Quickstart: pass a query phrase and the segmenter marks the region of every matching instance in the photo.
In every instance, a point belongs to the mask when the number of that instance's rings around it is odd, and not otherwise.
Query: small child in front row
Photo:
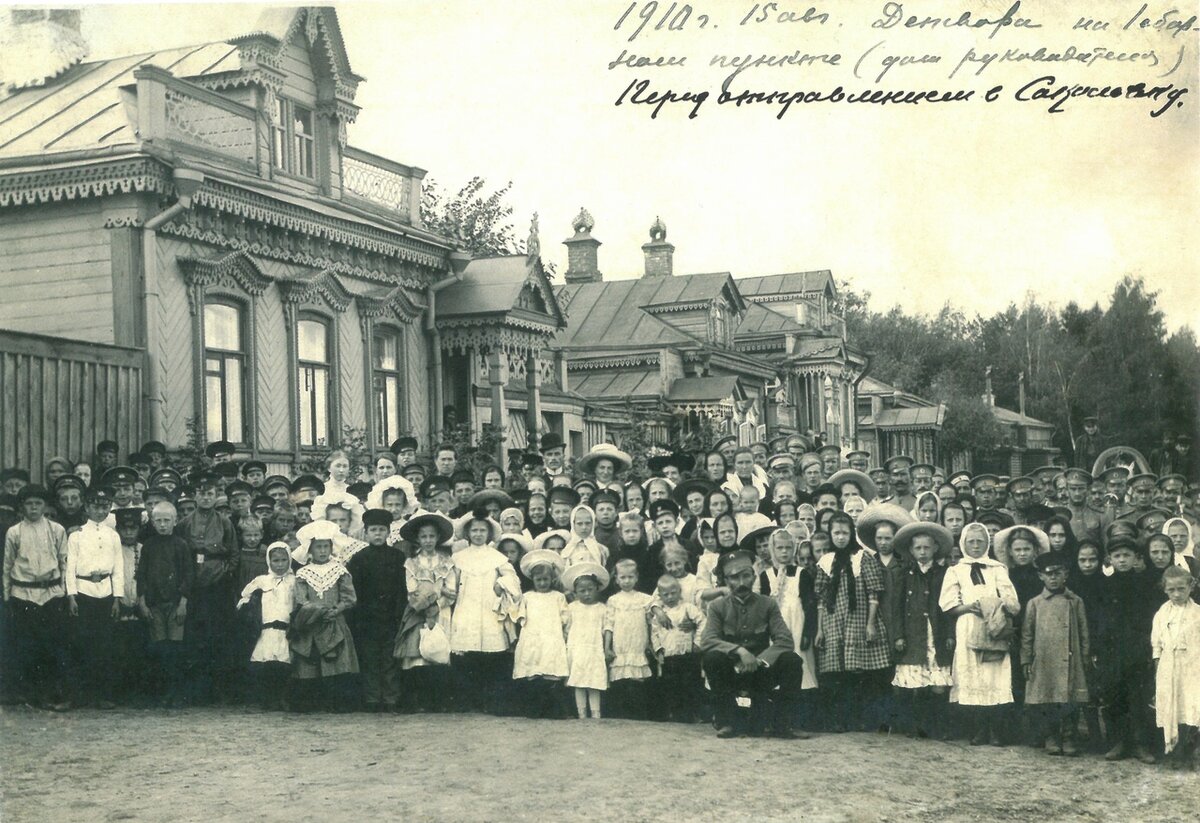
[[[1064,553],[1052,551],[1037,557],[1035,563],[1044,588],[1042,593],[1028,601],[1021,631],[1021,659],[1026,685],[1025,703],[1031,726],[1038,733],[1034,740],[1043,740],[1046,754],[1074,756],[1078,753],[1075,743],[1076,707],[1088,703],[1089,697],[1086,668],[1090,657],[1088,625],[1083,600],[1066,588],[1069,561]]]
[[[568,605],[569,621],[567,636],[567,650],[569,673],[567,685],[573,688],[578,718],[586,719],[589,713],[593,719],[602,717],[602,693],[608,688],[608,674],[604,641],[605,605],[598,601],[599,592],[608,586],[611,578],[602,565],[588,562],[571,564],[562,574],[562,584],[574,593],[575,599]]]
[[[614,568],[618,591],[610,596],[607,602],[604,629],[605,656],[609,666],[610,697],[618,715],[634,719],[645,719],[647,715],[646,683],[654,675],[649,663],[655,656],[650,642],[649,609],[653,599],[650,595],[637,590],[638,570],[636,560],[626,559],[617,562]]]
[[[520,559],[521,573],[533,583],[532,591],[524,592],[514,618],[521,629],[514,653],[513,680],[525,682],[524,709],[528,717],[548,718],[555,715],[557,687],[569,674],[565,628],[569,621],[568,605],[564,594],[554,588],[560,573],[564,570],[565,562],[556,550],[531,550]]]
[[[661,602],[661,609],[670,620],[671,628],[663,628],[656,620],[651,623],[651,640],[660,671],[658,704],[662,707],[666,720],[676,722],[694,722],[704,699],[700,670],[699,639],[702,635],[706,619],[701,608],[682,599],[682,590],[678,579],[665,573],[658,581],[657,594]]]
[[[1193,768],[1200,768],[1200,606],[1190,598],[1195,583],[1187,571],[1174,565],[1167,568],[1162,575],[1162,585],[1169,601],[1157,610],[1153,620],[1151,638],[1152,653],[1155,663],[1155,701],[1156,723],[1163,731],[1165,752],[1174,768],[1187,769],[1189,757]]]
[[[290,648],[287,635],[294,601],[295,576],[291,570],[290,547],[284,542],[278,541],[271,544],[264,553],[268,572],[253,578],[242,590],[237,609],[249,608],[258,619],[259,627],[258,635],[249,659],[253,694],[264,710],[286,710],[288,683],[291,670]]]

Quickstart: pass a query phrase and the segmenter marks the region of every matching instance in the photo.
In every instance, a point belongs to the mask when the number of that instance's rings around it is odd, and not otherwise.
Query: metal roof
[[[627,397],[651,397],[659,395],[660,379],[658,369],[614,372],[598,372],[570,373],[569,384],[572,391],[589,399],[606,400],[619,399]]]
[[[828,284],[836,290],[831,273],[828,269],[770,275],[737,278],[736,283],[739,290],[749,300],[777,295],[810,293],[824,290]]]
[[[768,306],[751,301],[743,318],[736,330],[736,335],[771,334],[788,334],[805,332],[806,328],[787,315]]]
[[[864,417],[859,419],[859,426],[886,429],[940,428],[944,421],[945,407],[939,404],[935,406],[881,410],[877,415]]]
[[[719,377],[685,377],[674,380],[667,395],[666,400],[673,403],[694,402],[716,402],[724,400],[732,400],[737,390],[737,378],[733,376],[721,376]]]
[[[1019,412],[996,406],[992,406],[991,411],[995,419],[1002,423],[1038,427],[1053,428],[1053,424],[1020,414]]]

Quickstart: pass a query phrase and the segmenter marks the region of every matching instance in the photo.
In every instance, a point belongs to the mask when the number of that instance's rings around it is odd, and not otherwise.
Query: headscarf
[[[738,538],[739,531],[737,527],[737,520],[732,512],[726,512],[712,519],[712,527],[714,531],[714,537],[718,540],[717,547],[718,554],[720,554],[739,549]],[[731,546],[722,546],[719,542],[719,526],[720,522],[727,518],[732,521],[734,525],[734,544]]]
[[[852,519],[843,512],[833,512],[829,518],[827,531],[832,534],[832,525],[836,522],[843,522],[850,529],[850,538],[846,546],[841,548],[833,547],[831,568],[828,572],[830,581],[825,590],[825,603],[827,610],[832,611],[835,607],[838,589],[846,578],[850,578],[847,584],[848,607],[850,612],[856,611],[857,605],[856,588],[854,584],[852,563],[853,557],[861,551]]]
[[[524,530],[525,522],[525,515],[518,507],[509,507],[500,512],[498,520],[501,524],[502,534],[503,532],[503,523],[506,517],[511,516],[516,516],[522,530]]]
[[[941,500],[934,491],[924,491],[917,496],[914,506],[910,513],[916,521],[923,522],[931,522],[940,523],[940,516],[942,505]],[[933,498],[935,505],[935,517],[933,521],[922,521],[919,515],[919,511],[922,503],[928,496]]]
[[[60,456],[55,456],[50,458],[46,465],[46,473],[49,474],[51,468],[56,464],[61,465],[65,470],[65,474],[72,474],[74,470],[74,465],[67,458]]]
[[[392,475],[375,484],[368,495],[365,508],[384,508],[383,501],[383,496],[386,491],[395,489],[401,491],[405,496],[406,501],[404,510],[399,517],[403,518],[410,516],[417,507],[417,493],[411,482],[400,475]]]
[[[1066,536],[1066,542],[1062,551],[1073,561],[1077,554],[1078,540],[1071,525],[1069,518],[1059,514],[1057,514],[1045,520],[1043,531],[1049,536],[1050,529],[1052,525],[1057,524],[1064,527]]]
[[[984,525],[972,522],[967,524],[960,535],[959,546],[962,557],[961,562],[970,566],[970,573],[972,584],[979,585],[984,585],[983,566],[1005,566],[1001,562],[989,556],[986,550],[982,556],[977,558],[971,557],[965,550],[965,544],[968,537],[972,532],[977,531],[981,533],[989,548],[991,544],[990,534]]]
[[[584,504],[579,504],[572,509],[569,520],[570,526],[570,535],[566,545],[560,553],[566,561],[568,566],[576,562],[592,562],[604,566],[608,563],[608,549],[595,538],[595,526],[596,520],[594,511],[588,506]],[[574,530],[576,515],[581,512],[587,512],[593,519],[593,532],[585,538],[578,535]]]
[[[1191,524],[1186,520],[1180,517],[1174,517],[1166,521],[1161,530],[1162,533],[1169,536],[1169,528],[1172,524],[1179,523],[1187,530],[1188,540],[1183,550],[1174,553],[1174,564],[1186,570],[1191,571],[1185,558],[1194,557],[1195,550],[1194,541]]]
[[[728,505],[727,512],[734,513],[734,507],[727,491],[722,488],[717,488],[706,493],[703,511],[703,515],[707,517],[713,517],[710,504],[712,496],[719,493],[724,497]]]
[[[282,541],[276,541],[269,544],[264,551],[267,567],[267,572],[256,577],[246,585],[242,591],[241,596],[237,604],[237,609],[248,603],[254,592],[260,590],[264,592],[270,591],[285,583],[289,577],[294,577],[289,564],[283,575],[275,574],[270,568],[270,558],[272,551],[281,550],[288,554],[290,562],[291,548],[287,543]]]

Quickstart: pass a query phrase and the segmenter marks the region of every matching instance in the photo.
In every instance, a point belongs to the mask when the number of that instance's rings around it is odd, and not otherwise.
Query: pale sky
[[[872,88],[879,66],[856,81],[849,67],[872,42],[885,42],[874,54],[937,52],[955,62],[972,42],[972,33],[872,28],[882,3],[826,3],[835,20],[822,29],[809,24],[737,26],[751,2],[703,2],[719,30],[649,31],[627,44],[630,25],[613,32],[627,1],[407,2],[337,4],[351,65],[365,78],[356,98],[363,110],[350,132],[351,144],[423,168],[447,189],[481,174],[495,187],[511,179],[516,233],[524,237],[531,212],[540,212],[542,254],[564,272],[571,219],[585,205],[595,218],[602,270],[609,279],[638,275],[650,224],[660,215],[676,248],[675,272],[731,271],[735,277],[824,268],[872,293],[872,307],[934,312],[947,300],[967,312],[991,313],[1030,294],[1057,304],[1104,302],[1124,273],[1140,274],[1160,294],[1170,327],[1200,327],[1197,227],[1200,221],[1200,98],[1197,82],[1197,34],[1144,30],[1077,33],[1068,30],[1079,14],[1124,21],[1139,3],[1025,3],[1023,8],[1043,21],[1043,29],[976,34],[978,51],[1046,47],[1157,52],[1160,67],[1045,64],[989,67],[981,80],[947,80],[949,65],[893,67],[881,86],[918,89],[1007,85],[1001,103],[953,108],[818,104],[793,107],[781,121],[766,107],[741,110],[707,101],[695,120],[680,103],[651,120],[645,106],[612,105],[632,78],[650,78],[660,88],[718,89],[725,72],[707,66],[713,53],[844,53],[842,68],[761,67],[742,73],[737,82],[761,90]],[[260,6],[97,6],[85,10],[84,24],[95,58],[228,38],[251,29]],[[1046,114],[1047,103],[1012,102],[1011,90],[1044,73],[1077,83],[1175,83],[1192,88],[1180,108],[1151,119],[1151,101],[1076,99],[1059,115]],[[607,70],[622,48],[646,54],[688,54],[686,68]],[[940,3],[928,0],[905,11],[948,14],[969,7],[1001,14],[1010,2]],[[1065,6],[1069,23],[1049,19],[1045,6]],[[1171,77],[1158,79],[1182,49],[1182,67]]]

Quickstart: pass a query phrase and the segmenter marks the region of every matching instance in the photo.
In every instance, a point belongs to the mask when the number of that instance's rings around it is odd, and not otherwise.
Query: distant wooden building
[[[933,403],[868,375],[859,385],[858,406],[858,448],[871,452],[871,465],[880,467],[887,459],[899,455],[907,455],[920,462],[949,467],[950,456],[943,453],[939,437],[947,412],[945,404]]]

